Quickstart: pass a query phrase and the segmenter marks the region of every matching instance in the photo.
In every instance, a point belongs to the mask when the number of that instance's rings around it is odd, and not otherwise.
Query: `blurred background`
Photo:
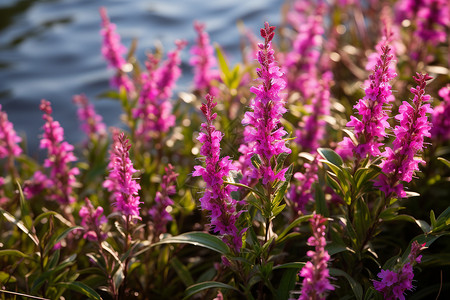
[[[194,19],[205,23],[212,42],[217,42],[223,47],[231,63],[240,62],[240,34],[236,24],[240,20],[257,35],[265,20],[274,25],[280,24],[283,0],[238,0],[216,1],[192,0],[135,0],[131,1],[53,0],[0,0],[0,103],[19,134],[26,137],[28,154],[36,156],[43,122],[39,108],[40,100],[44,98],[52,102],[55,119],[59,121],[65,130],[65,138],[74,145],[83,139],[76,113],[76,107],[72,102],[72,95],[85,93],[96,107],[97,112],[102,115],[107,126],[120,126],[119,115],[121,111],[118,101],[96,97],[110,88],[109,79],[115,72],[109,68],[100,53],[101,44],[99,7],[106,6],[111,22],[116,24],[124,45],[129,48],[133,39],[138,41],[136,54],[140,61],[144,61],[146,52],[154,50],[157,43],[163,45],[165,53],[174,47],[173,41],[180,38],[188,40],[188,46],[182,53],[182,64],[183,74],[177,85],[177,90],[187,90],[191,88],[192,72],[188,63],[189,51],[196,37],[193,27]]]

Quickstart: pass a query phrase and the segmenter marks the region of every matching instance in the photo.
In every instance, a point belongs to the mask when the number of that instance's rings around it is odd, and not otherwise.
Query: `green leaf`
[[[283,230],[283,232],[279,235],[278,236],[276,240],[277,243],[282,242],[284,237],[289,233],[289,231],[303,222],[308,221],[313,216],[311,215],[303,215],[305,216],[301,216],[296,219],[287,227]]]
[[[152,245],[152,247],[163,244],[176,244],[174,243],[191,244],[197,246],[203,247],[217,252],[224,255],[229,254],[230,250],[228,246],[221,240],[217,237],[203,232],[189,232],[180,235],[166,238]]]
[[[437,160],[441,161],[443,163],[449,168],[450,168],[450,161],[444,158],[440,157],[438,157]]]
[[[363,298],[363,291],[362,287],[355,279],[345,272],[339,269],[331,268],[329,270],[331,276],[342,276],[346,278],[350,285],[357,300],[362,300]]]
[[[316,182],[316,183],[313,184],[315,193],[316,212],[321,215],[325,217],[329,217],[329,213],[325,197],[325,196],[320,184]]]
[[[371,223],[371,221],[369,209],[363,198],[358,198],[355,202],[354,222],[354,227],[360,240],[363,240]]]
[[[18,250],[12,249],[9,249],[5,250],[0,250],[0,257],[3,256],[21,257],[23,258],[32,259],[32,257]]]
[[[282,269],[295,269],[297,270],[303,268],[303,266],[307,263],[303,262],[289,262],[291,263],[287,263],[275,266],[274,268],[273,266],[273,270]]]
[[[338,244],[334,242],[327,245],[326,245],[325,249],[328,253],[331,256],[335,254],[347,251],[354,253],[354,251],[346,246],[342,244]]]
[[[324,148],[320,148],[316,151],[318,151],[318,153],[328,161],[335,165],[339,167],[342,167],[343,163],[343,161],[341,157],[334,151],[332,149]]]
[[[21,218],[23,222],[27,229],[31,231],[33,227],[33,222],[30,213],[28,202],[25,201],[25,198],[20,184],[17,180],[16,183],[18,187],[20,203],[21,213]]]
[[[75,230],[80,229],[84,229],[83,227],[79,226],[75,226],[65,230],[59,235],[55,238],[52,238],[46,246],[45,244],[44,255],[44,256],[48,254],[49,251],[53,249],[53,247],[66,237],[69,233]]]
[[[228,289],[238,291],[236,288],[230,285],[219,282],[211,281],[207,281],[199,283],[193,285],[186,289],[184,299],[186,299],[190,297],[199,292],[209,289],[213,288]]]
[[[36,217],[33,222],[33,226],[37,226],[41,220],[46,218],[52,215],[56,215],[59,214],[53,211],[48,211],[46,212],[45,212]]]
[[[276,194],[272,203],[272,208],[273,208],[277,207],[284,197],[291,178],[293,173],[293,164],[291,164],[285,174],[285,180],[281,187],[276,191]]]
[[[54,284],[58,287],[66,288],[67,289],[83,294],[91,299],[100,300],[102,300],[101,296],[93,289],[85,284],[77,281],[78,282],[62,282]]]
[[[105,98],[113,99],[118,100],[120,99],[120,97],[119,93],[115,90],[109,90],[107,91],[97,95],[96,98],[100,99]]]
[[[279,286],[276,291],[277,299],[288,299],[289,297],[289,293],[294,289],[297,279],[297,277],[298,269],[290,269],[283,271]]]
[[[438,235],[430,234],[422,234],[413,238],[410,242],[408,247],[405,251],[402,256],[402,262],[404,263],[406,262],[411,249],[411,244],[415,241],[416,241],[420,244],[424,244],[425,242],[425,247],[427,247],[427,248],[439,238],[443,236],[448,235],[450,234],[449,232],[445,232],[447,233],[437,234]]]
[[[5,218],[9,222],[14,224],[21,230],[37,245],[39,245],[39,241],[36,235],[29,230],[24,224],[23,222],[17,219],[12,215],[8,212],[1,208],[0,207],[0,212]]]
[[[175,257],[171,258],[170,263],[173,268],[176,272],[181,280],[185,285],[187,287],[188,287],[194,284],[194,281],[188,269],[185,265],[181,263],[179,259]]]
[[[436,221],[436,223],[434,227],[433,228],[433,232],[441,231],[443,229],[449,226],[450,224],[450,207],[449,207],[439,215]]]

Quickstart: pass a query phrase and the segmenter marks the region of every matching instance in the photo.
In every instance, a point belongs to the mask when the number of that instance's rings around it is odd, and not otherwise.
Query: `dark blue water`
[[[128,47],[134,37],[138,40],[138,56],[142,62],[146,51],[153,50],[156,41],[160,41],[167,51],[173,48],[173,42],[180,38],[188,40],[190,49],[195,39],[195,33],[192,25],[194,20],[205,22],[212,41],[220,44],[225,50],[230,60],[237,63],[240,59],[239,45],[240,38],[236,23],[240,19],[257,34],[264,21],[277,25],[281,19],[280,9],[284,0],[154,0],[104,1],[80,0],[0,0],[0,103],[9,116],[19,134],[26,137],[28,144],[28,153],[34,153],[38,147],[38,140],[43,122],[39,108],[40,99],[44,98],[52,102],[55,119],[61,123],[65,130],[65,135],[68,141],[75,144],[80,142],[83,138],[76,115],[76,108],[72,103],[72,95],[85,93],[92,101],[108,126],[119,126],[120,107],[116,101],[108,99],[99,99],[95,97],[109,88],[109,79],[114,71],[108,70],[100,52],[101,45],[99,7],[105,6],[112,22],[116,24],[124,44]],[[191,70],[187,63],[189,58],[188,49],[182,53],[183,67],[183,77],[178,82],[178,90],[185,90],[191,87]]]

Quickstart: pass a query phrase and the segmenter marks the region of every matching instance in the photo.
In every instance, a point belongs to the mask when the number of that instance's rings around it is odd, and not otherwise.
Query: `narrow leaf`
[[[163,244],[176,244],[174,243],[191,244],[197,246],[203,247],[217,252],[224,255],[229,253],[230,251],[227,245],[221,240],[217,237],[203,232],[189,232],[180,235],[166,238],[152,245],[152,247]]]
[[[91,299],[100,300],[102,300],[101,296],[94,290],[90,287],[83,283],[78,281],[76,282],[64,282],[56,283],[55,285],[59,287],[65,288],[83,294]]]
[[[197,293],[208,289],[215,288],[229,289],[233,290],[238,291],[236,288],[230,285],[219,282],[211,281],[206,281],[201,283],[195,284],[186,289],[185,294],[185,298],[183,299],[186,299],[192,296]]]

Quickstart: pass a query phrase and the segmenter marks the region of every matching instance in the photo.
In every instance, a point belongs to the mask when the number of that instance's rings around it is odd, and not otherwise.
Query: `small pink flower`
[[[18,145],[22,140],[16,133],[13,127],[13,125],[8,119],[7,112],[2,111],[2,107],[0,104],[0,158],[10,157],[13,158],[20,155],[22,153],[22,149]]]
[[[79,95],[75,95],[73,98],[73,102],[79,106],[78,112],[78,116],[82,123],[81,127],[83,131],[87,134],[89,138],[97,139],[98,137],[102,137],[106,135],[106,126],[102,121],[102,117],[96,113],[93,105],[89,103],[88,98],[83,94]]]
[[[98,241],[100,242],[106,238],[106,233],[101,232],[101,226],[107,222],[106,218],[103,214],[103,208],[100,206],[94,209],[94,207],[88,198],[85,198],[85,205],[80,208],[79,215],[82,219],[81,224],[85,229],[86,231],[82,237],[91,241]]]

